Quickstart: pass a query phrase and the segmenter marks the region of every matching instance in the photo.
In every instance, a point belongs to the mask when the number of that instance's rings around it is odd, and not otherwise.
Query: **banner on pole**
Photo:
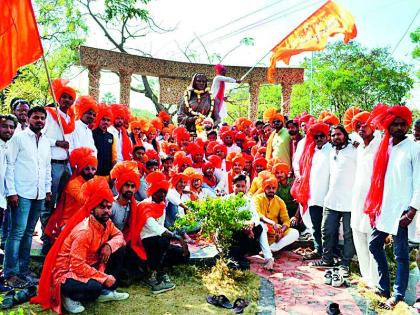
[[[42,56],[43,50],[32,5],[30,0],[0,0],[0,86],[0,90],[9,85],[19,68],[35,61]]]
[[[285,64],[289,64],[291,56],[307,51],[315,51],[324,49],[327,44],[328,38],[338,34],[343,34],[345,43],[356,37],[357,31],[354,19],[351,13],[346,9],[332,1],[328,1],[304,21],[271,50],[273,53],[271,57],[270,64],[268,71],[268,82],[274,82],[274,76],[277,61],[282,60]]]

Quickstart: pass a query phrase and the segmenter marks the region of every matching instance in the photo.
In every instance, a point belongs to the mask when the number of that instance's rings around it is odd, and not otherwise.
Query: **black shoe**
[[[335,266],[336,265],[332,262],[326,262],[322,259],[317,261],[309,263],[310,268],[311,267],[323,269],[321,268],[331,268]]]
[[[339,304],[332,302],[327,305],[327,309],[326,310],[328,315],[337,315],[341,314],[339,307]]]

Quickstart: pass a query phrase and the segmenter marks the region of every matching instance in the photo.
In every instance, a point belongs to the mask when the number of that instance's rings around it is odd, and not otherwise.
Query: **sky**
[[[201,56],[196,62],[209,63],[203,45],[210,54],[216,53],[223,56],[239,44],[243,37],[254,39],[254,46],[240,46],[225,57],[222,64],[229,65],[252,66],[263,57],[261,64],[267,66],[269,58],[268,52],[291,31],[326,1],[315,0],[215,0],[206,3],[193,0],[152,0],[147,7],[156,24],[162,27],[175,30],[162,34],[150,34],[132,45],[158,58],[181,61],[188,61],[181,51],[193,41],[188,47]],[[414,47],[408,35],[420,26],[420,0],[336,0],[336,2],[349,10],[354,16],[358,32],[356,40],[368,48],[383,47],[390,47],[395,58],[411,64],[416,68],[420,67],[420,63],[413,60],[411,54]],[[99,48],[110,49],[100,29],[95,25],[89,23],[90,31],[86,45]],[[111,74],[103,73],[101,79],[101,96],[106,92],[112,92],[118,99],[119,93],[118,77]],[[154,108],[148,99],[133,93],[130,106],[148,109]],[[82,93],[87,93],[87,75],[86,71],[72,80]],[[412,92],[413,96],[408,104],[412,106],[420,107],[420,88],[418,83]],[[309,52],[291,58],[290,66],[297,66]],[[341,40],[340,35],[331,40]],[[279,62],[277,66],[286,66]],[[75,69],[73,73],[80,71]]]

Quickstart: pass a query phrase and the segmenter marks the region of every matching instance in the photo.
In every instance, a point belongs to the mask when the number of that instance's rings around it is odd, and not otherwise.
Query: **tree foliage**
[[[291,117],[310,109],[310,101],[312,92],[312,114],[318,114],[324,110],[332,111],[341,116],[349,106],[358,106],[365,110],[370,110],[379,102],[391,104],[403,104],[409,92],[413,86],[413,80],[410,73],[411,67],[407,64],[395,60],[387,48],[377,48],[370,50],[355,42],[346,45],[340,42],[328,45],[324,51],[314,54],[313,61],[313,73],[312,78],[308,76],[303,84],[294,86],[291,103]],[[302,65],[306,70],[306,75],[309,75],[311,61],[307,57]]]
[[[415,31],[410,34],[411,41],[416,45],[413,51],[412,52],[412,57],[417,60],[420,60],[420,27],[418,27]],[[420,70],[418,70],[417,73],[417,78],[419,78],[420,80]]]

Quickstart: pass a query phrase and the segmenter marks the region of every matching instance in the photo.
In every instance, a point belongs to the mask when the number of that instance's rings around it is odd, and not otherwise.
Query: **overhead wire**
[[[413,24],[420,12],[420,8],[419,8],[416,13],[415,15],[401,37],[392,51],[392,54],[394,54],[394,53],[398,47],[401,43],[404,38],[407,34]]]

